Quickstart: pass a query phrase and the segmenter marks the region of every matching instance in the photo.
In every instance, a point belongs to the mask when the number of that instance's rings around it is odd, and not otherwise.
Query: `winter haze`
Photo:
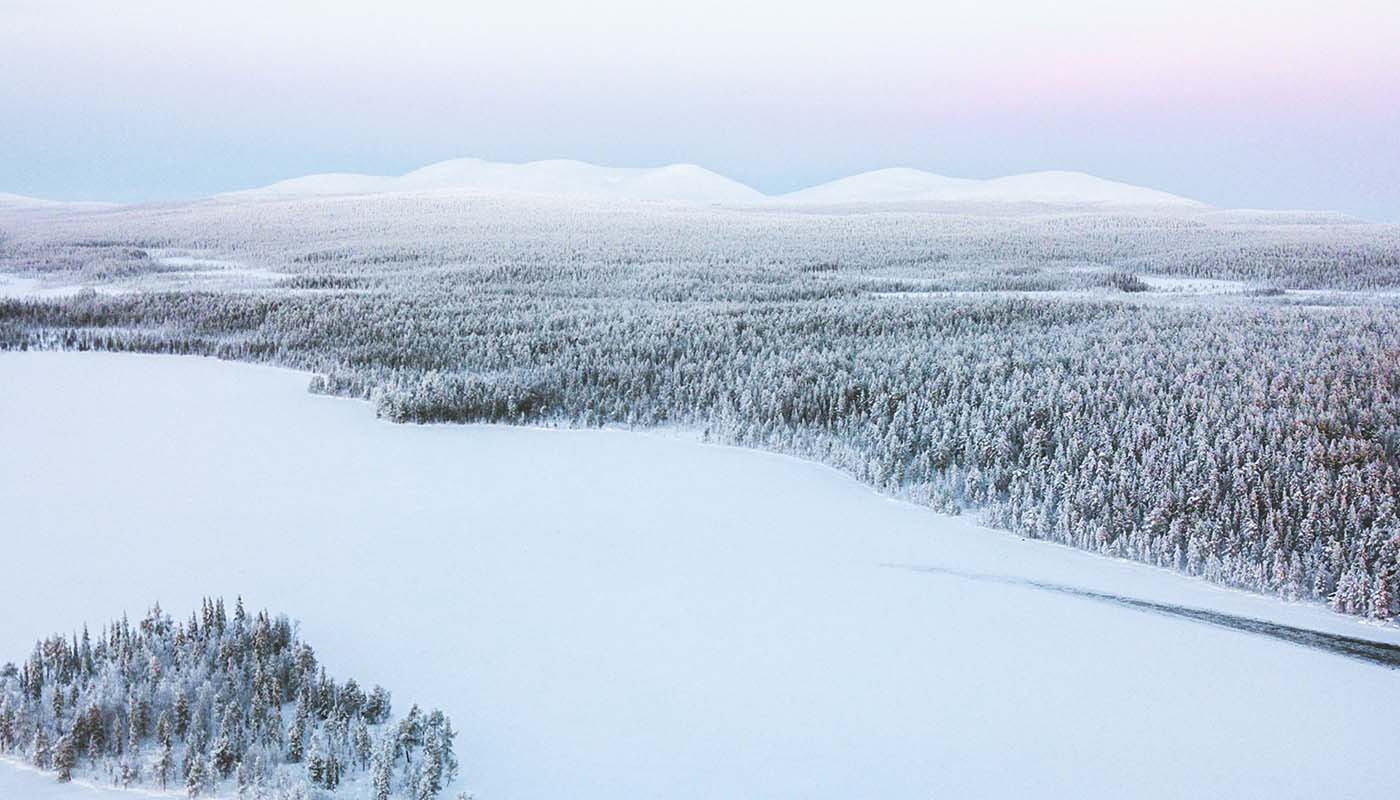
[[[0,106],[8,111],[0,136],[0,173],[5,191],[54,199],[137,200],[182,198],[248,188],[314,172],[403,173],[426,164],[469,155],[511,163],[564,157],[621,168],[693,162],[774,195],[875,168],[910,167],[959,178],[987,178],[1047,170],[1071,170],[1187,196],[1221,207],[1337,209],[1374,220],[1400,220],[1400,104],[1394,77],[1400,73],[1400,15],[1389,0],[1186,2],[936,3],[722,2],[688,6],[639,2],[399,3],[145,2],[116,9],[97,2],[7,0],[0,38]]]

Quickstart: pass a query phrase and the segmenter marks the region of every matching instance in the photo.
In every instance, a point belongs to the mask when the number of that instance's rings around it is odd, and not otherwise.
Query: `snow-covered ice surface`
[[[213,270],[238,270],[243,269],[243,265],[238,262],[228,260],[185,255],[165,255],[159,250],[155,250],[152,254],[160,265],[181,268]]]
[[[364,403],[307,395],[304,374],[192,358],[32,353],[0,355],[0,501],[7,568],[0,589],[0,660],[24,658],[37,636],[161,603],[178,617],[215,593],[294,614],[332,672],[390,686],[400,711],[412,701],[443,706],[461,730],[462,787],[485,799],[586,798],[1250,798],[1383,796],[1400,781],[1392,734],[1400,696],[1400,672],[1266,638],[1037,589],[888,566],[933,567],[1017,577],[1236,613],[1395,642],[1398,631],[1012,536],[884,498],[832,470],[793,459],[658,435],[473,426],[397,426],[375,420]],[[0,765],[0,797],[93,797],[82,786],[29,794],[35,776]]]
[[[69,297],[86,290],[105,295],[118,295],[144,291],[232,291],[268,289],[288,275],[270,270],[252,267],[234,261],[185,255],[163,255],[161,250],[153,250],[155,263],[170,270],[99,280],[74,280],[74,276],[60,275],[40,278],[0,273],[0,299],[27,299],[36,300]]]
[[[96,292],[108,294],[118,294],[131,291],[118,286],[99,284],[85,284],[51,283],[35,278],[27,278],[0,274],[0,299],[51,299],[71,296],[89,288]]]
[[[1250,286],[1246,282],[1219,279],[1150,275],[1138,275],[1139,280],[1154,290],[1158,291],[1193,294],[1207,294],[1240,293],[1248,290]]]
[[[241,262],[179,251],[175,253],[154,249],[151,254],[159,265],[175,268],[179,271],[144,276],[138,287],[147,291],[196,290],[212,291],[268,288],[287,275],[261,268],[247,266]]]

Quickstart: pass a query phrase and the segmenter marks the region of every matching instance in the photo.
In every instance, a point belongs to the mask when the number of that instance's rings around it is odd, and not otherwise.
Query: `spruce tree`
[[[77,763],[77,749],[72,735],[63,735],[58,740],[54,748],[52,768],[57,771],[59,782],[68,782],[72,780],[72,772]]]
[[[49,769],[51,756],[49,742],[44,725],[40,724],[36,728],[30,751],[30,762],[42,769]]]
[[[288,729],[287,744],[288,761],[292,763],[300,762],[303,758],[306,735],[311,718],[305,693],[298,701],[293,721]]]
[[[173,709],[174,733],[181,741],[187,735],[191,719],[189,704],[185,690],[182,686],[177,692]]]
[[[372,766],[372,800],[390,800],[392,789],[392,776],[395,759],[395,743],[391,737],[384,737],[375,753]]]
[[[317,786],[325,786],[327,780],[328,770],[326,760],[322,750],[321,738],[313,735],[310,747],[305,757],[307,773],[312,783]]]
[[[204,758],[196,757],[191,759],[186,772],[186,790],[190,798],[198,798],[208,789],[210,781]]]
[[[175,765],[174,757],[171,743],[167,740],[162,743],[161,752],[155,767],[161,789],[167,788],[169,779],[172,776]]]

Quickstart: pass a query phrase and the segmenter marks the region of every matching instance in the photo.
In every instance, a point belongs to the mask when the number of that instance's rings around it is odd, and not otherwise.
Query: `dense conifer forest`
[[[54,635],[37,643],[28,660],[0,667],[0,752],[53,772],[61,782],[82,778],[102,785],[182,791],[190,797],[229,796],[275,800],[326,797],[432,800],[451,782],[457,770],[452,723],[439,711],[424,712],[416,706],[395,720],[388,691],[331,678],[285,616],[248,615],[239,599],[230,615],[221,599],[207,602],[186,621],[175,621],[157,606],[134,625],[124,617],[95,634]]]
[[[29,213],[0,218],[0,270],[37,282],[109,282],[133,291],[0,300],[0,347],[98,349],[201,354],[294,366],[317,373],[312,390],[368,398],[388,420],[675,426],[703,431],[715,440],[781,450],[835,465],[886,491],[950,512],[971,509],[1009,530],[1284,597],[1325,602],[1340,612],[1389,619],[1400,613],[1400,304],[1400,230],[1323,215],[1210,212],[1167,214],[1019,209],[1002,213],[727,210],[607,206],[532,199],[445,194],[284,200],[225,200],[90,213]]]

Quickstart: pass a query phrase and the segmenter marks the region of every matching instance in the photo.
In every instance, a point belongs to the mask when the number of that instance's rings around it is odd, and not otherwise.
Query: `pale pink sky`
[[[1375,218],[1400,219],[1400,4],[1392,0],[1067,2],[839,3],[718,0],[675,9],[662,2],[285,2],[85,2],[81,0],[0,0],[0,190],[56,197],[160,198],[198,195],[316,171],[400,172],[442,158],[470,155],[502,160],[566,157],[618,165],[696,162],[772,192],[867,169],[903,165],[959,176],[984,177],[1038,169],[1076,169],[1234,206],[1339,208]]]

